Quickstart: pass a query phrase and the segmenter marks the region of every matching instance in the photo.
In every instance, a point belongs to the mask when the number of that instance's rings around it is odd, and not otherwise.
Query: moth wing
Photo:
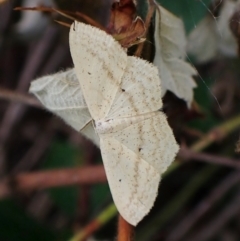
[[[121,46],[109,35],[103,31],[94,27],[78,22],[74,22],[71,27],[70,34],[70,49],[76,72],[87,104],[90,112],[94,120],[103,119],[109,111],[118,89],[127,64],[127,55]]]
[[[29,91],[35,95],[46,108],[58,116],[62,118],[65,122],[78,131],[82,130],[92,119],[85,101],[76,75],[73,69],[51,75],[42,77],[32,82]]]
[[[115,204],[122,217],[131,224],[135,226],[149,211],[152,206],[157,194],[158,187],[160,180],[160,176],[158,172],[144,160],[121,143],[112,137],[108,137],[104,138],[100,138],[100,143],[103,161],[105,170],[112,195]]]
[[[157,68],[148,62],[139,58],[133,57],[128,57],[128,62],[121,83],[110,110],[107,116],[110,119],[125,117],[136,116],[142,114],[147,113],[158,110],[162,107],[161,92],[161,82],[159,77]]]
[[[121,215],[131,224],[136,225],[149,211],[153,205],[156,197],[161,175],[172,162],[179,148],[176,142],[171,129],[168,124],[165,115],[160,112],[155,112],[150,118],[141,116],[136,123],[118,131],[107,134],[100,134],[100,146],[105,169],[114,201]]]

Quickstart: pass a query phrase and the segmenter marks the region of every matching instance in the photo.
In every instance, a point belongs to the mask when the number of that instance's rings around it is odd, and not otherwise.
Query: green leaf
[[[0,201],[0,240],[7,241],[45,241],[51,241],[56,239],[56,235],[51,231],[37,222],[37,221],[28,217],[22,208],[18,206],[12,201],[8,200]]]
[[[205,16],[208,11],[208,7],[211,2],[211,0],[201,0],[197,1],[193,0],[183,0],[179,1],[173,0],[158,0],[159,3],[164,7],[179,17],[184,21],[185,27],[187,32],[190,32],[201,19]]]
[[[109,187],[107,183],[105,184],[98,184],[94,185],[91,189],[91,210],[93,210],[93,215],[96,215],[103,207],[106,203],[106,201],[112,200],[111,199],[111,195]]]
[[[43,168],[45,169],[68,168],[74,167],[78,163],[79,163],[81,159],[81,154],[79,150],[73,147],[66,142],[56,141],[51,146],[45,161]],[[77,204],[79,192],[79,187],[60,187],[58,188],[53,188],[48,190],[49,193],[52,199],[59,208],[66,214],[70,217],[74,217],[77,208]]]
[[[202,118],[197,119],[189,122],[189,126],[196,128],[204,132],[208,131],[212,128],[220,123],[220,121],[215,118],[211,110],[212,103],[214,98],[213,97],[210,89],[213,81],[210,79],[205,78],[199,81],[198,82],[198,88],[195,88],[194,91],[195,100],[200,106],[203,111],[205,116]]]
[[[165,8],[177,16],[181,18],[184,22],[186,31],[189,32],[193,29],[202,18],[206,15],[208,11],[208,7],[211,2],[211,0],[163,0],[157,0],[158,3]],[[147,11],[147,7],[146,0],[138,0],[138,12],[142,17],[146,16]]]

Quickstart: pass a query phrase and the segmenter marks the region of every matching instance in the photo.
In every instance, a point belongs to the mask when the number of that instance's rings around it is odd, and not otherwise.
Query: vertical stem
[[[117,241],[134,241],[134,227],[130,224],[123,218],[121,217],[123,216],[119,215],[118,226],[118,234]]]
[[[147,15],[145,20],[145,24],[146,30],[144,38],[147,35],[148,31],[151,21],[153,15],[156,7],[156,4],[154,0],[148,0],[148,10]],[[144,43],[144,42],[139,44],[137,50],[136,50],[134,55],[138,57],[140,57],[143,49]]]

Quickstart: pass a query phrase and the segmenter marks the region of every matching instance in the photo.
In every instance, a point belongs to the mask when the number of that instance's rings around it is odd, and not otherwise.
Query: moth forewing
[[[92,117],[95,120],[103,119],[108,113],[118,89],[127,64],[127,56],[125,52],[122,48],[112,37],[101,30],[88,25],[77,22],[75,22],[70,29],[70,49],[74,64],[76,73],[87,104]]]

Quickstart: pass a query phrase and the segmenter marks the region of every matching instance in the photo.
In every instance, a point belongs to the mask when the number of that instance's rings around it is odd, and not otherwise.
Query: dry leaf
[[[118,1],[115,1],[112,6],[110,21],[107,27],[107,32],[113,36],[117,41],[119,41],[122,46],[127,48],[134,44],[138,43],[139,40],[144,36],[146,29],[145,30],[145,25],[142,19],[138,16],[136,16],[136,8],[135,3],[131,0],[122,0]]]
[[[159,5],[158,4],[157,8],[155,20],[155,31],[154,35],[155,45],[156,50],[154,59],[153,63],[158,67],[159,72],[162,82],[162,97],[166,92],[167,90],[171,91],[178,97],[185,100],[187,103],[188,107],[190,107],[193,100],[193,89],[197,85],[191,76],[196,75],[196,70],[188,63],[184,60],[185,56],[185,49],[186,41],[183,23],[181,19],[178,18]]]
[[[99,147],[99,139],[94,130],[91,116],[89,112],[84,98],[76,75],[73,68],[63,72],[59,72],[55,74],[46,76],[39,78],[35,81],[31,82],[30,92],[34,94],[40,101],[45,107],[55,114],[60,117],[73,128],[77,131],[83,134],[95,144]]]

